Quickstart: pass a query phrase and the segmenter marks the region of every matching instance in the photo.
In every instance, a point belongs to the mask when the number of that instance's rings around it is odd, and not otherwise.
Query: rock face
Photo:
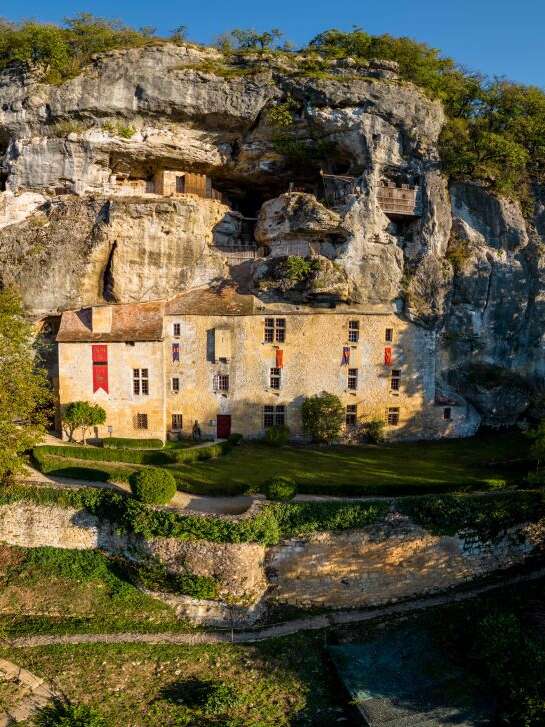
[[[306,78],[275,58],[227,73],[213,72],[226,62],[218,51],[165,44],[102,54],[78,76],[58,86],[48,86],[18,67],[0,72],[0,284],[18,287],[30,314],[36,318],[104,300],[124,302],[162,298],[233,275],[238,285],[270,294],[261,284],[276,259],[298,256],[318,263],[319,269],[294,291],[274,290],[275,295],[293,295],[306,305],[320,300],[393,305],[412,320],[437,332],[437,377],[444,390],[455,389],[475,405],[486,424],[510,424],[528,413],[540,415],[545,364],[542,341],[545,330],[545,191],[534,189],[535,209],[532,219],[525,219],[518,204],[493,196],[474,183],[449,185],[440,172],[437,142],[445,118],[441,107],[409,84],[398,82],[394,65],[361,70],[348,63],[336,65],[326,79]],[[207,174],[224,199],[120,193],[119,179],[144,185],[163,169]],[[269,116],[270,109],[290,98],[294,123],[279,135]],[[245,250],[249,242],[255,260],[237,277],[228,250]],[[406,189],[417,190],[414,211],[388,203],[388,194],[404,195]],[[328,194],[332,173],[343,194]],[[486,367],[499,369],[493,377],[478,378]]]

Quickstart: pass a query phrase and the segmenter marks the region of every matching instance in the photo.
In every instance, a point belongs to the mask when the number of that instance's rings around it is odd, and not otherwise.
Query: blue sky
[[[46,21],[57,21],[80,10],[108,17],[117,17],[134,26],[154,25],[159,33],[167,33],[179,24],[188,25],[190,37],[201,42],[211,42],[220,32],[237,27],[254,27],[261,30],[279,26],[296,45],[304,43],[321,30],[333,27],[349,30],[354,25],[360,25],[373,34],[388,32],[394,35],[408,35],[438,48],[471,69],[545,87],[545,44],[542,37],[545,24],[545,2],[541,0],[519,0],[515,3],[504,0],[379,0],[346,0],[339,2],[332,0],[252,0],[197,0],[185,3],[174,0],[138,0],[111,2],[96,0],[80,5],[68,0],[24,0],[3,0],[0,6],[0,15],[13,20],[31,17]]]

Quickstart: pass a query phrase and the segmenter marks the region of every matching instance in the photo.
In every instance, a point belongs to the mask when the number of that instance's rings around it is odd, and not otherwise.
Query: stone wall
[[[390,513],[382,523],[358,530],[335,533],[319,533],[308,537],[286,541],[267,550],[259,544],[225,544],[158,538],[148,542],[141,539],[119,536],[109,522],[101,522],[85,511],[22,503],[0,506],[0,541],[23,547],[50,546],[60,548],[90,549],[95,548],[137,559],[153,554],[171,571],[179,572],[185,569],[199,575],[214,577],[219,583],[222,601],[201,601],[171,594],[157,593],[152,594],[173,607],[179,616],[208,625],[241,625],[253,623],[263,615],[271,603],[306,608],[351,608],[381,605],[457,586],[484,575],[522,563],[529,556],[540,552],[545,542],[545,521],[517,526],[493,543],[485,543],[468,534],[453,536],[434,536],[398,513]]]

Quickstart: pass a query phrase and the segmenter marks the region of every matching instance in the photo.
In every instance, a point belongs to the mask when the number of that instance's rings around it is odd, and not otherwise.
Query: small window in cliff
[[[449,421],[451,420],[452,412],[451,407],[445,407],[443,410],[443,418],[445,421]]]
[[[348,324],[348,341],[352,343],[357,343],[359,340],[359,321],[355,320],[351,320]]]
[[[391,373],[390,382],[390,389],[393,391],[399,391],[400,385],[401,371],[397,369],[392,369]]]
[[[398,407],[391,407],[387,409],[387,424],[390,426],[399,426],[399,411],[400,411]]]
[[[392,342],[393,340],[393,329],[391,328],[386,328],[385,331],[385,341],[388,342]]]
[[[357,405],[346,405],[346,415],[345,422],[348,429],[354,428],[357,424]]]
[[[136,418],[136,428],[142,430],[147,430],[148,428],[148,415],[145,413],[137,413]]]

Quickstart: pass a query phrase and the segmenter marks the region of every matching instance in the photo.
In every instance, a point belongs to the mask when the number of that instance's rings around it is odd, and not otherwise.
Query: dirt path
[[[289,635],[304,631],[318,630],[334,626],[358,623],[399,615],[408,614],[435,607],[464,601],[495,590],[520,583],[536,580],[545,577],[545,566],[535,571],[508,578],[499,583],[485,584],[463,591],[449,592],[373,609],[344,610],[296,619],[284,623],[240,631],[231,630],[184,633],[142,633],[88,634],[60,635],[42,635],[16,638],[4,641],[12,648],[21,648],[54,645],[54,644],[119,643],[171,644],[188,645],[211,644],[228,642],[239,643],[251,643]]]

